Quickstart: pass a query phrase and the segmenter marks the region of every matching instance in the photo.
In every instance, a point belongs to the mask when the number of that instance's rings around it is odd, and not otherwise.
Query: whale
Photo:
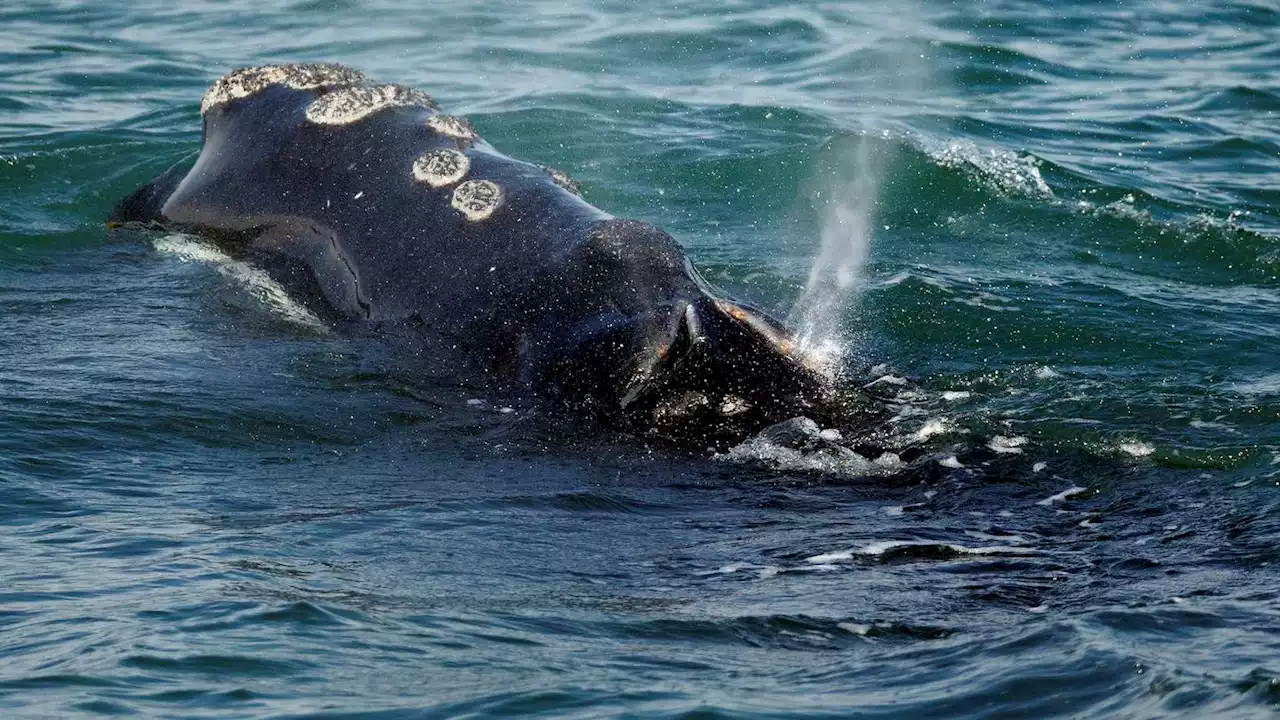
[[[625,432],[699,446],[729,445],[790,417],[834,417],[842,404],[832,370],[806,352],[783,323],[752,305],[728,298],[705,281],[672,235],[647,222],[615,217],[584,200],[577,184],[561,171],[506,156],[485,141],[470,120],[445,112],[429,94],[411,87],[382,83],[337,63],[300,63],[238,68],[215,81],[202,98],[203,140],[198,156],[176,165],[119,202],[108,218],[109,227],[156,228],[204,236],[229,255],[260,267],[332,327],[387,338],[410,339],[419,364],[518,401],[594,419]]]

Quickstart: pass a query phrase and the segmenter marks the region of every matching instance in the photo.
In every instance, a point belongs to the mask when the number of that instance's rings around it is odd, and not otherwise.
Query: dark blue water
[[[361,3],[6,3],[0,12],[0,713],[24,716],[331,716],[1048,717],[1273,717],[1280,706],[1280,12],[1272,2],[963,2],[897,6],[775,3]],[[857,376],[895,399],[884,437],[925,447],[925,461],[877,478],[752,447],[726,459],[654,448],[487,402],[483,388],[441,387],[385,346],[324,331],[248,269],[217,257],[195,238],[108,232],[101,222],[116,200],[200,146],[199,98],[210,82],[233,66],[328,59],[429,91],[507,154],[570,171],[596,206],[667,227],[717,285],[786,315],[800,298],[823,237],[870,241],[866,264],[827,329]],[[866,238],[831,220],[833,208],[867,220]]]

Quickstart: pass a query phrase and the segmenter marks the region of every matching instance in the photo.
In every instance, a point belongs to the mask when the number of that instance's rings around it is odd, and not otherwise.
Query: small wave
[[[863,618],[836,617],[832,618],[806,615],[757,615],[746,614],[720,618],[705,618],[655,621],[623,624],[609,623],[605,628],[611,635],[640,640],[690,640],[736,645],[743,644],[759,647],[805,649],[820,647],[842,647],[852,640],[874,637],[904,641],[936,640],[950,637],[956,631],[942,626],[879,621]]]
[[[1157,218],[1150,208],[1139,205],[1139,193],[1130,192],[1116,200],[1101,204],[1085,199],[1076,200],[1068,205],[1075,212],[1104,220],[1120,221],[1137,227],[1137,232],[1113,234],[1119,242],[1115,249],[1138,253],[1154,251],[1176,257],[1179,264],[1187,263],[1193,254],[1202,265],[1258,275],[1270,280],[1280,277],[1280,241],[1244,226],[1250,215],[1249,211],[1237,210],[1221,216],[1202,211],[1185,218]],[[1159,204],[1149,198],[1143,198],[1153,205]]]
[[[872,542],[860,548],[826,553],[805,558],[806,562],[812,565],[827,565],[852,560],[858,557],[874,558],[882,560],[906,560],[925,559],[946,560],[968,555],[978,556],[1001,555],[1024,555],[1038,552],[1035,548],[1019,545],[968,546],[959,544],[917,540],[884,540]]]
[[[1110,185],[1095,172],[1060,164],[1035,154],[971,140],[906,130],[838,137],[820,150],[814,160],[819,178],[832,175],[840,157],[855,143],[872,144],[883,168],[881,193],[876,202],[875,229],[946,228],[957,235],[982,235],[990,226],[1010,222],[1070,236],[1088,235],[1089,244],[1081,247],[1080,255],[1098,259],[1097,237],[1104,238],[1100,252],[1133,254],[1159,271],[1194,272],[1199,278],[1207,269],[1234,277],[1242,273],[1271,280],[1280,277],[1280,240],[1269,234],[1267,204],[1252,202],[1228,211],[1170,199],[1133,187]],[[1252,139],[1231,151],[1261,157],[1273,156],[1271,142]],[[975,295],[970,304],[1008,310],[1018,306]],[[1102,224],[1097,227],[1062,220],[1063,210]],[[821,186],[802,188],[804,194],[824,197]],[[1189,263],[1189,253],[1200,262]]]
[[[945,168],[962,170],[974,176],[995,191],[1011,197],[1050,200],[1054,198],[1054,193],[1040,172],[1039,161],[1035,156],[1017,153],[997,148],[983,148],[969,140],[953,140],[944,144],[926,143],[924,150],[934,162]]]
[[[1064,501],[1071,497],[1089,492],[1088,488],[1077,486],[1072,486],[1060,492],[1045,498],[1035,504],[1048,507]],[[1037,467],[1044,464],[1037,463]]]
[[[1241,110],[1264,113],[1268,113],[1280,111],[1280,95],[1266,90],[1239,85],[1209,93],[1195,105],[1191,109],[1201,112],[1241,111]]]

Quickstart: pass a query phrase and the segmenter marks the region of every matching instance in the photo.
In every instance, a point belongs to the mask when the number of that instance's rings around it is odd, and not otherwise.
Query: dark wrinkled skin
[[[332,324],[413,338],[427,362],[502,391],[587,413],[621,429],[699,446],[733,443],[770,424],[801,414],[830,422],[840,406],[828,377],[805,365],[780,324],[757,311],[720,300],[699,276],[670,234],[645,223],[613,218],[556,183],[544,168],[503,156],[482,140],[462,141],[436,133],[423,120],[434,111],[421,107],[392,107],[345,126],[308,123],[303,110],[322,90],[300,91],[277,85],[251,96],[212,107],[206,115],[204,144],[194,167],[176,166],[118,204],[110,222],[157,224],[210,237],[230,254],[258,264]],[[490,179],[501,185],[505,199],[490,218],[471,222],[450,205],[453,187],[435,189],[412,178],[413,161],[431,148],[463,149],[472,161],[467,180]]]

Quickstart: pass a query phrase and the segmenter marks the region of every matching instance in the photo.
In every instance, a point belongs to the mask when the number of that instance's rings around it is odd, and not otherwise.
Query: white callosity
[[[361,83],[365,78],[362,73],[337,64],[321,63],[306,63],[302,64],[273,65],[242,68],[229,73],[218,79],[203,96],[201,109],[202,114],[219,105],[254,95],[273,85],[281,85],[298,90],[310,90]]]
[[[434,110],[439,108],[432,98],[422,91],[398,85],[346,87],[320,96],[306,108],[306,117],[310,122],[327,125],[344,125],[353,123],[385,109],[396,107],[421,107]]]
[[[424,182],[434,188],[442,188],[461,181],[470,169],[470,160],[463,152],[452,149],[438,149],[427,152],[414,162],[412,170],[414,179],[419,182]]]
[[[477,136],[472,124],[466,119],[450,115],[439,114],[427,118],[427,125],[440,134],[463,140],[473,140]]]
[[[501,204],[502,200],[502,192],[500,186],[490,180],[472,180],[460,184],[454,191],[451,203],[452,207],[463,213],[469,221],[479,221],[490,217]]]
[[[581,195],[580,186],[564,172],[552,167],[547,166],[543,166],[544,170],[549,174],[555,184],[575,195]]]

